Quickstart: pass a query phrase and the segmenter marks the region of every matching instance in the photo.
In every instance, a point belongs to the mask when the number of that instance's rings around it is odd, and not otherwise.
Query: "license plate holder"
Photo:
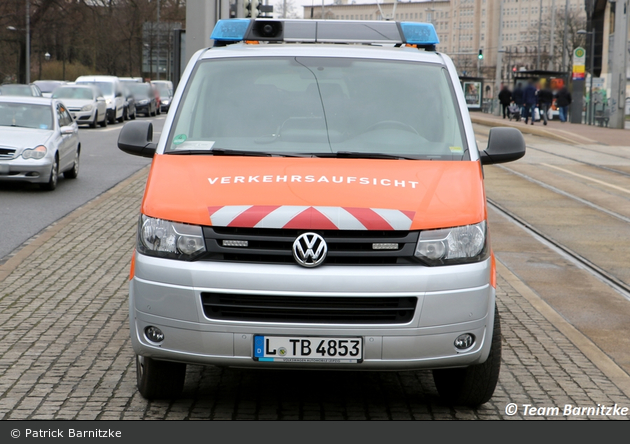
[[[360,364],[363,360],[363,337],[311,336],[290,336],[254,335],[253,360],[261,362],[278,362],[311,363],[342,364],[353,363]]]

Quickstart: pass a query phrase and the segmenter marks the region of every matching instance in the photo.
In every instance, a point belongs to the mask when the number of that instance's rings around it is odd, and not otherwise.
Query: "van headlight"
[[[181,223],[173,222],[141,215],[139,219],[137,248],[140,253],[153,256],[184,260],[191,260],[195,258],[206,251],[202,230],[201,226],[191,225]]]
[[[428,265],[443,265],[481,261],[488,257],[486,222],[484,221],[477,224],[450,228],[446,229],[429,230],[421,231],[414,255]]]

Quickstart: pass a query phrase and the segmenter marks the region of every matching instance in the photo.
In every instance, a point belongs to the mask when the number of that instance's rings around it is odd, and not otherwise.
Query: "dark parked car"
[[[160,107],[162,112],[168,112],[173,95],[173,84],[171,81],[161,80],[155,80],[151,82],[156,88],[159,92],[160,100],[161,104]]]
[[[135,120],[137,113],[136,108],[135,99],[128,85],[123,82],[123,95],[125,99],[124,111],[123,112],[124,116],[124,120]]]
[[[130,89],[135,100],[136,113],[148,116],[155,116],[157,113],[157,99],[151,84],[149,83],[136,83],[130,82],[125,85]]]

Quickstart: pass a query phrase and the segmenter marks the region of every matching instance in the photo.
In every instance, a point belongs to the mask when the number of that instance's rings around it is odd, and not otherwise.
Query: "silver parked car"
[[[0,181],[24,181],[39,184],[43,189],[54,190],[57,186],[59,173],[63,173],[65,178],[72,179],[78,177],[81,146],[78,135],[78,126],[63,103],[56,99],[49,98],[17,97],[0,97]]]
[[[40,89],[37,85],[33,84],[4,84],[0,86],[0,95],[5,96],[11,96],[42,97],[42,93]]]
[[[51,97],[55,89],[60,86],[69,83],[64,80],[37,80],[32,83],[38,86],[41,92],[43,97]]]
[[[96,128],[98,124],[103,127],[107,127],[107,107],[105,99],[99,88],[90,84],[84,84],[82,85],[66,85],[58,87],[54,92],[52,97],[62,100],[64,104],[68,107],[69,112],[79,125],[83,124],[87,124],[92,128]]]

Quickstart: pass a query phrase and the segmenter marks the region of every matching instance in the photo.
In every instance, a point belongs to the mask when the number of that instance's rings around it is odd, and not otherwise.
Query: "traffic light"
[[[481,60],[483,59],[483,50],[481,49],[479,49],[478,54],[478,59]]]

